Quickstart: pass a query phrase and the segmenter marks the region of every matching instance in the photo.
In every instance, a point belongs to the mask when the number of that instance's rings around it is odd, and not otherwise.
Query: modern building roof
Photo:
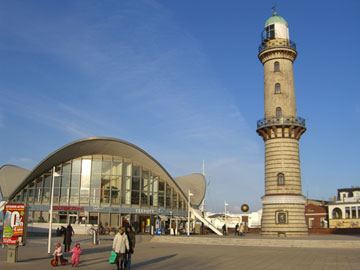
[[[287,27],[288,25],[286,21],[283,17],[277,15],[277,12],[274,12],[272,17],[271,17],[266,21],[265,26],[266,28],[269,25],[276,23],[282,23],[286,25]]]
[[[0,168],[0,193],[2,197],[2,199],[6,200],[16,188],[17,187],[21,184],[23,180],[30,172],[30,171],[17,166],[11,165],[5,165]]]
[[[186,188],[191,187],[191,192],[196,194],[191,201],[193,206],[199,206],[205,195],[205,179],[203,179],[198,175],[190,175],[178,178],[178,181],[175,181],[160,163],[142,149],[128,142],[116,138],[100,137],[91,137],[89,138],[81,139],[68,144],[53,152],[40,162],[31,172],[27,171],[28,175],[23,175],[21,183],[18,183],[9,195],[10,198],[15,195],[31,181],[35,178],[52,169],[52,167],[72,159],[88,155],[109,155],[120,156],[124,158],[140,164],[144,167],[150,170],[159,176],[171,186],[180,191],[187,200],[187,194],[188,190]]]
[[[180,177],[174,178],[175,181],[181,189],[186,195],[187,197],[189,191],[193,194],[194,194],[190,199],[191,205],[199,206],[203,200],[205,195],[206,189],[206,183],[205,176],[202,174],[196,173],[198,174],[192,174]]]

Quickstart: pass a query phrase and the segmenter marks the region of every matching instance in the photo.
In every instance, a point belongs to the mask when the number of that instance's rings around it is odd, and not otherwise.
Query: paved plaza
[[[263,238],[258,235],[248,235],[240,238],[231,236],[219,237],[192,236],[188,238],[172,236],[173,241],[169,243],[161,241],[167,239],[162,236],[150,237],[139,238],[133,258],[133,269],[161,269],[222,269],[226,270],[237,269],[274,269],[289,270],[312,269],[316,270],[323,269],[329,270],[334,269],[360,269],[360,248],[345,248],[331,247],[326,244],[336,240],[344,245],[360,242],[360,237],[331,235],[321,236],[312,236],[302,239],[270,239],[277,242],[279,247],[240,245],[236,244],[237,241],[259,242],[269,243],[267,238]],[[47,237],[30,237],[27,246],[19,248],[19,261],[15,264],[6,263],[7,247],[0,249],[0,262],[1,270],[14,269],[52,269],[50,262],[51,258],[47,253]],[[116,266],[108,263],[108,258],[111,250],[112,238],[108,237],[102,240],[100,245],[92,246],[90,237],[80,236],[75,236],[73,240],[80,243],[84,251],[80,259],[80,268],[87,269],[116,269]],[[323,242],[325,248],[301,247],[282,247],[287,240],[295,244],[297,240]],[[53,238],[53,244],[61,242],[62,238]],[[70,264],[59,268],[72,268]],[[214,240],[223,242],[224,245],[217,244]],[[71,254],[65,254],[66,258],[70,259]],[[190,238],[192,242],[185,242]]]

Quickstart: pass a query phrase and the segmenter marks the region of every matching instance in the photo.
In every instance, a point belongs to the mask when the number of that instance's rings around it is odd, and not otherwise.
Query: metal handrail
[[[276,44],[276,45],[274,44],[269,46],[267,42],[262,42],[258,49],[259,53],[264,50],[269,48],[282,47],[287,48],[285,47],[291,48],[296,50],[296,43],[290,40],[285,43],[287,44]]]
[[[257,121],[257,128],[274,125],[292,125],[301,126],[305,127],[305,119],[300,117],[274,117],[270,118],[265,118]]]

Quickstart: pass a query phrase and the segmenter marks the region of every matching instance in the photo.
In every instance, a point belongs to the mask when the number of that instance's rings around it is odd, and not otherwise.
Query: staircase
[[[201,211],[196,209],[190,208],[192,214],[199,220],[204,223],[205,226],[209,228],[215,233],[218,235],[223,235],[215,226],[204,218],[203,217]]]

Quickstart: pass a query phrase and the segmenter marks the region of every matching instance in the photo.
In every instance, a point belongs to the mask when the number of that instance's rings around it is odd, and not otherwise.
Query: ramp
[[[211,229],[212,231],[218,235],[223,235],[216,227],[204,218],[202,216],[201,211],[196,209],[190,208],[191,211],[197,219],[204,223],[204,225]]]

